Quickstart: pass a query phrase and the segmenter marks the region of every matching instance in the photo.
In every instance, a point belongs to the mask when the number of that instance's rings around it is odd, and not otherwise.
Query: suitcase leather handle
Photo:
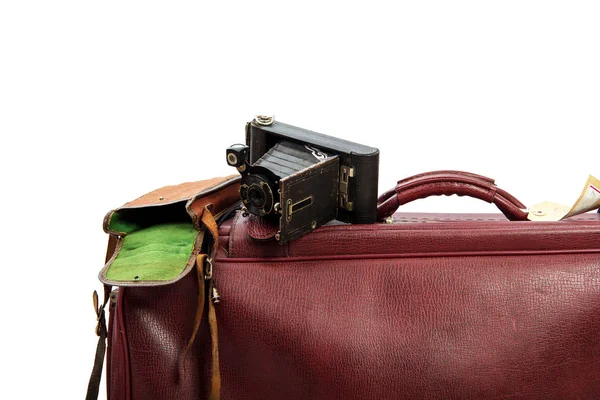
[[[397,210],[399,206],[415,200],[438,195],[449,195],[467,196],[480,199],[496,205],[509,220],[516,221],[527,220],[528,213],[525,206],[513,196],[496,186],[493,179],[470,173],[459,171],[434,171],[413,176],[399,181],[394,189],[387,191],[378,198],[378,219],[382,220],[390,216]]]

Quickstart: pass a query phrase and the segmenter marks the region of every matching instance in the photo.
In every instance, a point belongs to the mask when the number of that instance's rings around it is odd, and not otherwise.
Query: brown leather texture
[[[187,200],[195,196],[199,193],[209,190],[235,178],[239,178],[237,174],[226,177],[219,177],[193,182],[188,182],[176,185],[172,185],[163,187],[148,193],[134,200],[127,203],[123,206],[128,208],[152,206],[173,203],[180,201]]]
[[[193,216],[193,221],[195,225],[199,226],[205,207],[209,207],[213,215],[218,215],[240,199],[239,190],[239,176],[236,176],[233,180],[229,180],[224,183],[226,185],[219,190],[208,194],[201,192],[190,199],[187,205],[188,212]],[[234,184],[226,184],[232,182]]]
[[[195,225],[198,226],[204,207],[210,205],[214,215],[216,215],[235,202],[239,199],[239,185],[240,177],[236,175],[231,176],[215,178],[193,182],[188,182],[177,185],[166,186],[153,191],[142,196],[106,214],[103,225],[106,233],[123,236],[126,233],[113,231],[110,227],[110,223],[114,214],[122,210],[130,210],[150,208],[182,203]]]
[[[216,309],[218,324],[222,399],[598,399],[600,388],[600,213],[589,213],[565,221],[545,223],[510,222],[502,214],[394,214],[394,224],[356,225],[335,224],[323,227],[283,246],[273,241],[254,241],[248,236],[247,219],[238,214],[220,227],[220,253],[214,264],[214,278],[222,298]],[[186,372],[180,374],[177,363],[193,331],[198,286],[193,273],[178,282],[162,287],[126,287],[110,317],[109,399],[206,399],[210,388],[210,334],[205,316],[186,361]]]
[[[201,181],[184,183],[179,185],[163,187],[147,194],[117,209],[110,211],[104,219],[104,230],[112,236],[118,239],[106,253],[112,255],[106,262],[99,274],[100,281],[108,285],[131,286],[143,285],[148,286],[167,285],[173,283],[189,273],[202,246],[204,237],[201,220],[205,207],[209,208],[214,215],[218,215],[239,200],[239,176],[220,177]],[[175,279],[168,281],[112,281],[107,278],[106,274],[112,263],[116,258],[122,246],[122,238],[126,233],[113,231],[110,227],[111,218],[121,210],[138,210],[159,207],[180,202],[192,220],[195,227],[199,230],[192,253],[187,264],[181,274]]]

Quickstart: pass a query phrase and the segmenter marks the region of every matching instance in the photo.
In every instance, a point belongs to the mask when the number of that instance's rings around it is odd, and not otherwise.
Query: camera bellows
[[[319,150],[310,146],[287,141],[281,141],[274,146],[257,161],[253,166],[260,166],[266,168],[280,178],[291,175],[314,165],[329,157]]]
[[[264,217],[277,213],[282,204],[278,195],[281,191],[281,182],[289,177],[304,173],[310,175],[311,167],[321,164],[329,158],[325,153],[309,145],[284,140],[277,143],[264,154],[249,170],[254,171],[243,177],[241,182],[240,193],[242,201],[247,210],[253,214]],[[289,220],[293,213],[312,204],[313,196],[307,194],[299,203],[290,203],[287,211]]]

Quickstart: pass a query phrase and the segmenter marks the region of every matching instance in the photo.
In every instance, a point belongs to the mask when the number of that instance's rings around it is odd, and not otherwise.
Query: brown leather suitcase
[[[600,213],[588,213],[558,222],[526,222],[525,206],[482,176],[443,170],[406,179],[380,197],[378,212],[381,223],[370,225],[329,224],[286,244],[251,238],[247,218],[228,209],[236,200],[237,178],[214,180],[159,189],[109,214],[104,224],[112,239],[107,263],[100,276],[107,289],[105,300],[111,305],[108,327],[107,389],[109,399],[573,399],[600,399]],[[175,275],[147,280],[145,270],[129,266],[130,280],[111,272],[123,251],[128,234],[113,227],[132,228],[131,220],[160,221],[170,215],[188,215],[196,230],[194,242]],[[397,207],[415,199],[440,194],[468,195],[496,204],[502,214],[393,214]],[[100,336],[104,334],[102,304],[98,305]],[[206,245],[218,231],[218,246]]]

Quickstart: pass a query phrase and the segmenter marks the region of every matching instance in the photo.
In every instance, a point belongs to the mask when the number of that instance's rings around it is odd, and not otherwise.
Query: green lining
[[[139,222],[129,220],[122,215],[123,213],[118,211],[113,213],[110,217],[109,226],[108,226],[111,231],[122,233],[128,233],[136,231],[142,228],[144,226]]]
[[[191,218],[185,209],[186,201],[157,206],[152,206],[136,208],[124,208],[117,210],[110,215],[107,226],[109,231],[117,232],[123,234],[128,234],[141,229],[160,224],[179,222],[191,223]]]
[[[118,255],[106,272],[106,278],[115,281],[164,281],[174,279],[180,275],[185,268],[192,253],[198,232],[194,228],[192,222],[175,222],[163,223],[144,227],[121,220],[117,225],[121,228],[126,228],[133,231],[124,236],[121,248]]]

